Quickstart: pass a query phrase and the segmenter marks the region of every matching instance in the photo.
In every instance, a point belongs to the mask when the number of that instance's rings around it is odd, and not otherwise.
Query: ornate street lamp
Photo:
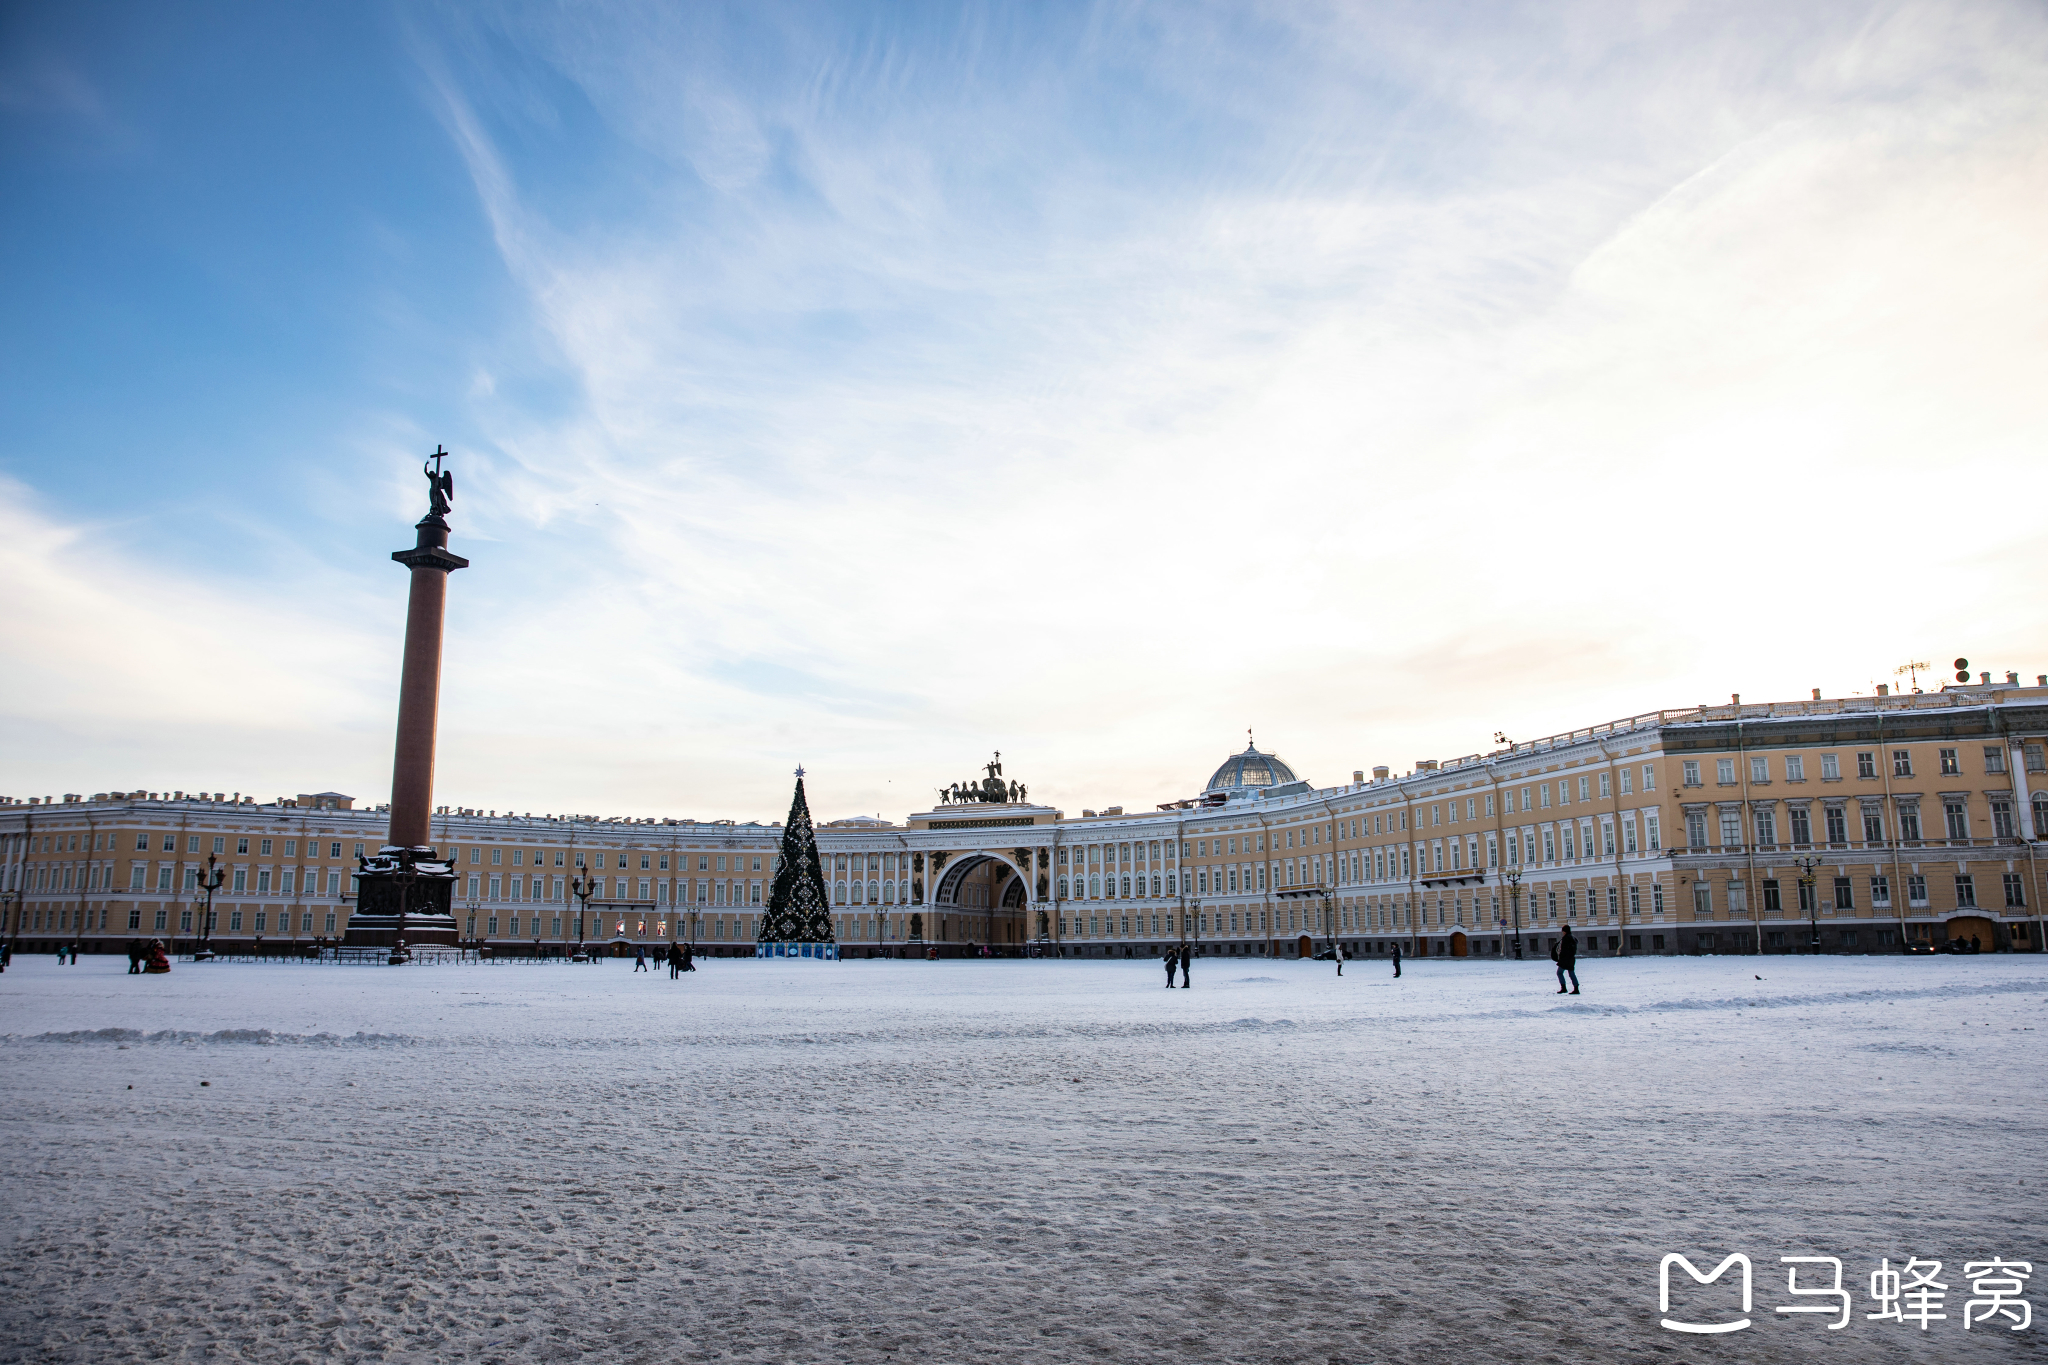
[[[1817,956],[1821,948],[1817,920],[1818,900],[1816,871],[1822,861],[1816,857],[1808,856],[1793,861],[1802,871],[1798,882],[1801,893],[1802,907],[1809,912],[1810,926],[1810,948]]]
[[[570,886],[571,893],[578,901],[580,906],[577,918],[577,946],[573,961],[583,962],[589,960],[585,945],[585,920],[588,914],[588,902],[597,892],[598,880],[592,876],[577,877],[572,875]]]
[[[217,866],[217,855],[208,853],[206,872],[199,874],[194,890],[204,890],[205,898],[201,915],[199,942],[194,953],[194,962],[212,961],[215,955],[210,946],[210,937],[214,920],[213,897],[225,879],[225,870]]]
[[[1517,866],[1510,866],[1505,872],[1504,876],[1510,887],[1511,911],[1513,926],[1513,949],[1516,960],[1523,960],[1523,949],[1519,908],[1519,884],[1522,878],[1521,869]]]

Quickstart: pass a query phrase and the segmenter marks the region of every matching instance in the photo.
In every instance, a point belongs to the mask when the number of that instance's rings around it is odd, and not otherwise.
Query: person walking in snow
[[[634,970],[637,974],[648,970],[644,946],[636,946]]]
[[[686,972],[695,972],[693,945],[686,942],[682,948],[682,962],[681,971]]]
[[[1399,943],[1395,942],[1392,946],[1392,954],[1393,976],[1397,979],[1401,977],[1401,951]]]
[[[1169,947],[1164,954],[1164,961],[1166,976],[1166,988],[1174,989],[1174,976],[1178,965],[1179,949],[1175,947]]]
[[[1577,942],[1571,926],[1566,924],[1562,936],[1552,948],[1552,957],[1556,965],[1558,984],[1558,993],[1566,993],[1565,982],[1566,974],[1570,973],[1571,983],[1570,994],[1580,993],[1575,967],[1577,948]]]
[[[1179,961],[1182,989],[1190,989],[1190,965],[1193,954],[1191,946],[1183,945],[1180,950]]]
[[[143,954],[140,939],[132,939],[127,952],[129,964],[129,974],[141,974],[141,965]]]

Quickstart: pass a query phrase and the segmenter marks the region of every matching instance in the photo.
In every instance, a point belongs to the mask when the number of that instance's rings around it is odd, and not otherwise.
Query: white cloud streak
[[[491,448],[467,453],[457,535],[476,537],[478,570],[458,580],[442,776],[447,799],[491,807],[775,816],[798,758],[826,810],[902,812],[1000,746],[1038,794],[1072,807],[1185,796],[1249,725],[1314,780],[1650,709],[1724,697],[1862,691],[1902,659],[1968,651],[2000,667],[2048,668],[2048,622],[2027,577],[2042,533],[2008,507],[2038,490],[2048,194],[2048,26],[2025,6],[1533,7],[1467,25],[1433,7],[1262,11],[1129,5],[1038,26],[994,9],[941,33],[810,21],[808,11],[526,10],[421,35],[422,65],[531,320],[481,366],[471,401]],[[514,369],[556,366],[572,397],[537,399]]]

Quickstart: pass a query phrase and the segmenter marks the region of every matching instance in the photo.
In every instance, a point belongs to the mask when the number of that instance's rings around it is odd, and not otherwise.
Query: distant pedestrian
[[[646,953],[644,946],[636,946],[634,971],[637,973],[647,971]]]
[[[1392,956],[1393,974],[1396,979],[1402,977],[1401,966],[1402,955],[1399,943],[1395,942],[1392,946]]]
[[[1191,946],[1183,945],[1180,950],[1180,969],[1182,981],[1182,989],[1190,989],[1190,965],[1193,954]]]
[[[139,939],[131,939],[127,952],[129,964],[129,974],[141,974],[141,965],[143,957],[142,945]]]
[[[1580,993],[1578,980],[1575,969],[1577,942],[1571,926],[1566,924],[1562,936],[1552,947],[1552,958],[1556,965],[1558,984],[1558,993],[1566,993],[1565,980],[1568,972],[1571,980],[1570,994]]]
[[[1179,948],[1175,947],[1169,947],[1164,954],[1164,961],[1166,976],[1166,989],[1173,989],[1175,985],[1174,978],[1178,965]]]
[[[1337,974],[1340,978],[1343,975],[1344,951],[1341,945],[1335,949],[1335,958],[1337,970]]]
[[[682,947],[682,962],[681,971],[686,972],[695,972],[693,944],[685,943]]]

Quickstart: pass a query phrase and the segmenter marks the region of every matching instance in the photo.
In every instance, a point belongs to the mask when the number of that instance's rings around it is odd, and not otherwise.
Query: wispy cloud
[[[1250,725],[1312,777],[1481,747],[1496,727],[1525,735],[1708,696],[1857,690],[1904,657],[1962,651],[2048,668],[2048,630],[2023,568],[2041,539],[1985,491],[2038,486],[2048,114],[2048,25],[2027,6],[1530,7],[1473,17],[1443,8],[1125,5],[911,14],[850,7],[522,8],[414,22],[422,86],[472,182],[517,300],[480,346],[468,401],[485,448],[464,451],[459,531],[489,548],[457,583],[444,784],[480,805],[774,814],[788,767],[804,758],[827,806],[900,812],[987,746],[1016,757],[1036,793],[1073,806],[1184,795]]]

